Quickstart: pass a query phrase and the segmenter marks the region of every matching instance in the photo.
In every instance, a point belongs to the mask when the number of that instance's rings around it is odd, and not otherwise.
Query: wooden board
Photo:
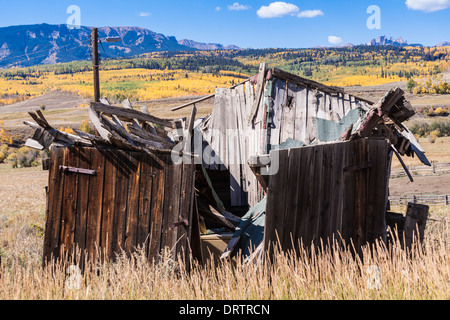
[[[49,172],[49,180],[44,247],[44,264],[52,258],[72,258],[75,249],[81,250],[80,268],[84,268],[83,263],[84,257],[92,261],[113,259],[123,251],[130,255],[139,247],[145,252],[149,260],[158,259],[162,249],[167,246],[175,259],[181,254],[185,259],[188,255],[192,223],[195,167],[193,162],[186,164],[173,164],[169,155],[149,155],[144,153],[128,152],[115,149],[103,149],[72,147],[68,148],[53,148],[51,156],[51,164]],[[60,165],[96,171],[94,175],[64,172],[58,169]],[[188,223],[185,227],[170,228],[170,224],[186,219]]]
[[[385,236],[385,213],[387,198],[387,142],[383,140],[360,139],[353,141],[273,151],[271,157],[280,157],[280,170],[269,178],[266,212],[265,245],[273,247],[273,242],[278,242],[283,249],[299,248],[300,242],[304,246],[330,244],[335,241],[349,245],[353,243],[359,253],[361,247]]]

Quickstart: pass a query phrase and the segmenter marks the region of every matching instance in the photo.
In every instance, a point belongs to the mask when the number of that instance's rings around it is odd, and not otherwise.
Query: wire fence
[[[389,199],[391,205],[405,205],[411,202],[412,203],[431,205],[450,205],[450,195],[422,194],[406,194],[399,196],[390,196]]]
[[[407,168],[412,175],[419,176],[428,176],[435,175],[450,174],[450,162],[436,163],[432,160],[431,166],[407,166]],[[399,178],[407,176],[406,171],[402,168],[397,169],[391,169],[391,179]]]

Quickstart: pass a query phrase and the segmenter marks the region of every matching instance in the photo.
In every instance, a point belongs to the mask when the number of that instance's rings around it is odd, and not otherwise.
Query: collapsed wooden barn
[[[387,214],[390,166],[393,155],[417,155],[424,163],[428,162],[421,147],[402,122],[415,114],[400,89],[391,89],[377,104],[348,94],[340,88],[330,87],[275,69],[266,69],[262,63],[259,74],[229,89],[216,89],[214,109],[210,115],[196,120],[195,100],[190,119],[161,119],[151,116],[146,108],[139,112],[126,100],[123,108],[111,106],[107,100],[90,104],[89,115],[98,135],[76,131],[77,135],[66,134],[52,128],[40,111],[30,114],[37,123],[26,122],[36,130],[28,145],[40,149],[51,147],[44,250],[45,262],[80,250],[90,257],[112,258],[123,250],[129,254],[138,246],[143,247],[150,260],[158,258],[162,251],[168,248],[173,259],[193,257],[202,262],[214,248],[225,257],[232,256],[240,248],[247,259],[256,248],[260,252],[277,242],[286,250],[301,242],[307,245],[339,237],[347,242],[352,241],[357,249],[378,239],[386,240],[386,228],[390,221]]]

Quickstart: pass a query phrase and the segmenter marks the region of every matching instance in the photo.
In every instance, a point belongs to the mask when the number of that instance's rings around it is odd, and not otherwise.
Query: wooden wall
[[[320,142],[318,131],[319,125],[325,124],[331,128],[334,124],[343,130],[347,130],[351,124],[344,119],[353,109],[352,117],[353,123],[358,116],[358,110],[368,110],[370,104],[336,89],[315,83],[273,68],[262,82],[262,90],[258,90],[259,83],[255,84],[250,81],[233,88],[216,88],[215,105],[208,124],[203,133],[206,140],[219,157],[224,165],[205,165],[210,170],[223,170],[228,169],[230,173],[230,194],[232,206],[255,205],[262,199],[262,190],[247,164],[250,156],[267,154],[271,150],[290,139],[303,143],[307,145]],[[261,92],[260,99],[255,111],[254,106],[257,95]],[[337,140],[341,137],[335,134],[334,138],[325,141]],[[248,121],[254,111],[255,115],[253,121]]]
[[[89,259],[112,259],[122,250],[128,253],[133,252],[137,246],[143,245],[149,259],[158,259],[158,255],[163,248],[167,247],[171,249],[173,258],[183,251],[187,252],[188,242],[191,238],[195,168],[192,164],[173,165],[169,155],[150,156],[144,153],[128,152],[115,149],[105,149],[70,147],[68,148],[52,148],[49,172],[49,184],[47,195],[46,225],[43,256],[44,262],[67,255],[72,256],[75,250],[81,250],[83,259],[85,252]],[[60,165],[77,168],[95,170],[95,175],[80,174],[60,171]],[[186,219],[190,225],[171,228],[171,224]],[[101,258],[97,255],[100,248]]]
[[[389,146],[386,140],[377,140],[362,139],[354,141],[319,145],[286,150],[273,150],[269,157],[279,160],[279,171],[274,175],[269,177],[265,230],[265,245],[267,249],[275,242],[279,243],[283,249],[292,249],[301,240],[304,245],[319,244],[321,238],[326,245],[328,240],[343,238],[348,245],[351,238],[356,248],[360,248],[366,242],[373,242],[376,238],[385,237],[385,216],[388,194],[389,162]]]

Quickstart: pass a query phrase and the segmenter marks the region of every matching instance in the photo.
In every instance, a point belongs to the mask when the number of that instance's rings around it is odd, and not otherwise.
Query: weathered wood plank
[[[69,173],[60,173],[65,175],[64,179],[62,211],[61,223],[60,242],[60,257],[63,257],[66,253],[68,259],[73,258],[75,225],[77,213],[77,174]],[[78,167],[78,149],[74,147],[64,149],[67,166],[74,167]]]
[[[132,253],[135,251],[137,244],[137,235],[139,212],[140,180],[141,176],[143,153],[129,153],[129,161],[133,164],[135,169],[131,172],[129,181],[128,198],[127,206],[128,208],[127,220],[125,238],[125,249],[127,253]]]
[[[313,168],[314,177],[312,180],[313,187],[312,185],[311,189],[314,196],[314,201],[312,201],[312,205],[310,213],[310,220],[309,224],[311,229],[311,233],[310,237],[312,242],[316,245],[320,245],[320,228],[321,222],[322,198],[323,196],[321,192],[323,189],[323,184],[327,182],[323,178],[323,172],[324,168],[323,163],[323,157],[324,149],[323,145],[319,145],[314,148],[314,170]]]
[[[75,236],[74,240],[81,255],[80,258],[80,268],[84,270],[84,263],[86,244],[86,234],[87,214],[89,203],[89,175],[78,175],[77,178],[78,189],[77,200],[77,213],[75,225]],[[91,169],[91,148],[78,148],[78,152],[79,156],[78,161],[78,167],[86,169]]]
[[[132,121],[134,119],[145,122],[146,121],[166,127],[172,128],[174,120],[172,119],[161,119],[138,111],[133,109],[128,109],[110,106],[100,103],[93,102],[91,105],[93,109],[97,112],[101,112],[108,115],[114,115],[118,116],[121,120]]]
[[[424,233],[429,211],[429,207],[426,205],[416,204],[412,203],[408,203],[405,222],[404,226],[405,238],[405,248],[411,250],[413,244],[419,244],[416,242],[422,243],[424,239]]]
[[[272,250],[274,245],[280,244],[279,241],[284,238],[283,227],[283,222],[286,205],[286,192],[268,192],[267,197],[265,231],[264,238],[265,248]],[[288,150],[272,150],[270,154],[273,163],[278,160],[279,166],[279,170],[276,174],[269,176],[269,190],[284,190],[288,177]]]
[[[150,223],[152,216],[151,208],[153,200],[153,189],[154,169],[153,171],[154,164],[154,160],[147,156],[143,157],[139,189],[140,191],[139,195],[138,220],[137,241],[137,245],[143,247],[144,252],[148,252],[150,232]]]
[[[120,254],[122,250],[126,250],[124,245],[125,241],[126,226],[128,210],[128,195],[129,181],[131,178],[131,174],[126,163],[129,156],[125,151],[117,150],[115,154],[117,158],[116,165],[115,187],[114,208],[114,222],[112,228],[112,239],[111,250],[114,255],[112,257],[114,261],[115,255]]]
[[[101,227],[103,203],[104,172],[105,166],[105,157],[96,149],[92,149],[91,157],[92,169],[96,171],[96,175],[89,178],[89,204],[87,213],[86,242],[86,248],[89,261],[95,262],[97,258],[97,250],[99,250],[101,246]]]
[[[280,238],[283,248],[292,249],[297,245],[297,235],[295,231],[295,227],[297,224],[301,214],[301,186],[302,188],[301,176],[306,170],[301,165],[301,158],[303,154],[303,149],[292,149],[289,153],[287,167],[281,168],[279,169],[288,171],[285,184],[279,187],[284,189],[283,191],[286,195],[284,211],[283,223],[287,230],[283,234],[283,238]]]
[[[352,239],[358,253],[362,254],[361,248],[366,242],[364,230],[365,228],[365,223],[366,207],[368,187],[368,168],[356,170],[355,191],[355,200]],[[368,162],[368,147],[369,139],[361,139],[351,144],[356,150],[356,165],[361,165]]]
[[[165,184],[165,179],[166,173],[164,169],[168,156],[163,156],[160,158],[154,158],[154,164],[153,173],[154,175],[152,188],[153,190],[153,198],[151,211],[150,234],[150,240],[148,252],[149,260],[154,259],[155,262],[159,260],[159,255],[161,248],[161,238],[163,222],[164,208],[164,201],[166,189]]]
[[[264,90],[264,84],[266,65],[264,62],[260,64],[256,87],[255,99],[253,103],[251,111],[249,115],[248,122],[250,124],[252,123],[260,107],[260,102],[262,98]]]
[[[117,168],[111,160],[111,157],[105,157],[105,162],[103,199],[102,217],[101,230],[101,246],[102,250],[101,254],[102,256],[102,260],[107,260],[113,257],[112,247],[113,239],[113,232],[114,214],[115,204],[114,206],[115,199],[116,177]]]
[[[181,187],[181,193],[179,201],[180,203],[180,207],[178,217],[178,221],[188,220],[188,226],[180,226],[177,230],[177,237],[178,241],[176,247],[175,253],[177,258],[183,258],[187,264],[189,262],[190,246],[190,240],[192,235],[193,217],[193,204],[195,193],[195,165],[192,163],[183,165],[182,173],[183,172]]]
[[[53,258],[59,257],[54,253],[59,253],[54,251],[59,245],[59,241],[54,241],[60,238],[57,236],[59,232],[59,225],[61,217],[61,211],[63,191],[64,181],[64,175],[60,174],[59,167],[64,161],[64,149],[60,148],[52,148],[50,157],[51,161],[49,173],[49,181],[48,183],[49,187],[47,197],[47,205],[48,209],[46,213],[46,221],[43,252],[44,260],[44,264],[48,262]]]
[[[295,94],[295,109],[296,107],[295,114],[294,127],[295,127],[294,131],[294,135],[293,139],[302,142],[306,143],[306,133],[305,129],[306,117],[306,110],[308,107],[308,89],[305,87],[297,86],[297,90]]]

